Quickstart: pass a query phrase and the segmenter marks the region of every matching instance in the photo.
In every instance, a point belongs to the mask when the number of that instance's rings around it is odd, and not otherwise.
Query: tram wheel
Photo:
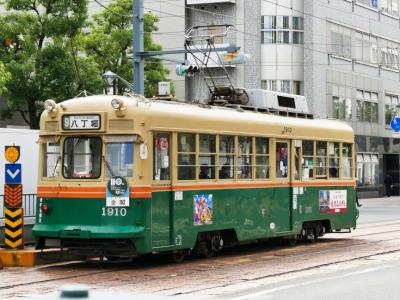
[[[308,239],[309,242],[312,243],[316,242],[318,238],[318,234],[316,229],[314,229],[316,228],[312,229],[312,233],[313,237]]]
[[[215,255],[215,251],[213,249],[212,244],[211,242],[207,242],[207,244],[204,250],[203,254],[205,258],[211,258]]]
[[[173,262],[178,263],[180,263],[184,261],[185,255],[184,251],[180,250],[176,251],[174,251],[170,253],[170,256],[173,261]]]

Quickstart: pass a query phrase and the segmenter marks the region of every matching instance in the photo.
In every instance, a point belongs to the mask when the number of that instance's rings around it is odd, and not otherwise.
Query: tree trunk
[[[37,108],[35,102],[35,100],[30,98],[27,102],[28,110],[28,112],[30,123],[29,125],[31,129],[39,129],[39,122],[40,118],[38,117],[38,113]]]

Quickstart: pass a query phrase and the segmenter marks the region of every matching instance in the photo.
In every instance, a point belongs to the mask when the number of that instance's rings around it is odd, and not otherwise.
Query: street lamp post
[[[110,71],[106,71],[102,76],[103,80],[107,83],[108,86],[112,86],[114,81],[117,79],[119,79],[123,84],[126,87],[130,90],[134,92],[135,92],[135,89],[133,85],[123,78],[116,74]]]

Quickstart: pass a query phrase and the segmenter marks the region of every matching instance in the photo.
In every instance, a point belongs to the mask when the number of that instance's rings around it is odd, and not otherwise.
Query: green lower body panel
[[[230,231],[238,241],[243,241],[299,234],[302,230],[304,223],[316,221],[328,224],[331,230],[356,228],[357,210],[355,204],[355,192],[353,186],[313,186],[305,182],[304,186],[295,187],[291,186],[256,188],[249,187],[243,188],[225,188],[213,189],[211,184],[209,189],[180,191],[174,187],[175,191],[164,191],[152,192],[152,199],[130,199],[130,206],[125,208],[114,208],[106,207],[105,199],[91,199],[39,198],[37,211],[40,211],[41,202],[49,207],[49,213],[37,214],[33,234],[39,239],[44,238],[88,240],[93,239],[129,239],[141,253],[182,249],[192,249],[196,244],[198,233],[218,231]]]

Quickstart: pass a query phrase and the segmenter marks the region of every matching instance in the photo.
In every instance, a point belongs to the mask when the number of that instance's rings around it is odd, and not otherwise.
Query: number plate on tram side
[[[64,115],[62,119],[63,129],[64,130],[99,130],[101,127],[101,119],[100,115],[95,114],[97,115]]]

